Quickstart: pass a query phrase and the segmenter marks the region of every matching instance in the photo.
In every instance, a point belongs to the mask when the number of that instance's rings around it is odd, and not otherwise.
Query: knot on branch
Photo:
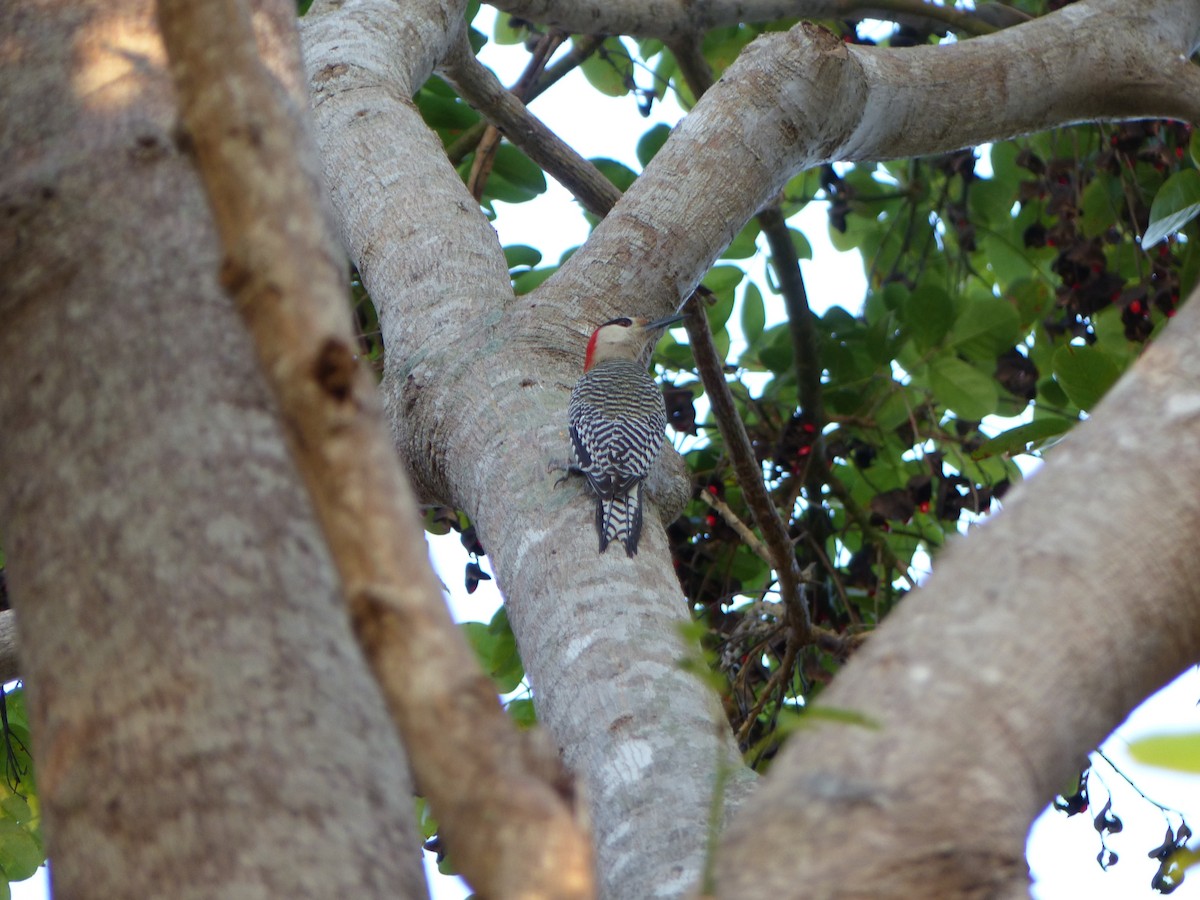
[[[339,402],[343,402],[350,397],[358,368],[357,357],[344,341],[331,337],[326,339],[319,352],[313,367],[313,374],[321,389]]]

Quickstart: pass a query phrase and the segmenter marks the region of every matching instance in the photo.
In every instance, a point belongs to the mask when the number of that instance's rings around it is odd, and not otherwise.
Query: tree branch
[[[705,489],[699,493],[701,500],[717,512],[721,517],[738,535],[745,544],[766,564],[773,567],[773,557],[770,550],[754,532],[750,527],[746,525],[728,505],[718,497],[709,494]]]
[[[788,18],[819,19],[880,19],[908,24],[944,23],[949,29],[969,35],[987,34],[997,29],[995,25],[981,16],[922,0],[732,0],[710,0],[704,3],[690,3],[679,0],[662,0],[658,2],[591,0],[564,2],[560,0],[497,0],[493,5],[515,17],[576,34],[616,34],[640,37],[657,37],[670,44],[715,28],[744,23],[756,23]],[[1006,16],[1000,21],[1013,22],[1013,16]]]
[[[442,601],[440,585],[429,566],[413,496],[396,459],[381,415],[374,377],[359,358],[344,295],[342,258],[313,190],[313,179],[297,159],[312,163],[315,153],[258,57],[247,8],[238,0],[197,4],[181,0],[159,0],[158,11],[186,127],[192,141],[226,255],[221,278],[238,303],[288,427],[293,454],[307,484],[341,579],[355,631],[403,737],[419,789],[428,797],[462,870],[483,893],[514,897],[531,890],[553,896],[592,897],[590,843],[554,753],[537,752],[517,734]]]
[[[815,627],[801,591],[798,565],[786,525],[765,488],[762,471],[754,455],[723,375],[723,366],[709,379],[720,384],[721,403],[713,402],[713,410],[746,498],[752,499],[752,511],[765,536],[769,553],[768,562],[779,573],[781,592],[789,606],[790,631],[784,661],[788,677],[801,647],[807,643],[824,643],[825,649],[836,645],[843,656],[849,647],[841,636]],[[767,235],[788,314],[802,407],[816,429],[812,462],[806,479],[810,501],[818,510],[822,502],[822,478],[830,474],[825,456],[822,430],[825,423],[821,391],[822,368],[812,313],[808,306],[798,260],[786,223],[777,204],[761,211],[757,217]],[[671,48],[696,98],[706,93],[713,84],[712,71],[701,53],[697,40],[676,42]],[[776,672],[749,719],[757,715],[768,697],[784,676]],[[786,557],[795,576],[781,571],[778,562]],[[811,536],[816,546],[824,546],[825,534]],[[770,516],[777,524],[767,527],[761,516]],[[715,367],[710,358],[703,365],[712,371]],[[732,446],[727,435],[739,435]],[[723,421],[721,416],[732,416],[735,422]],[[752,468],[745,463],[745,456],[755,463]],[[715,350],[710,336],[705,343]],[[742,476],[753,479],[749,485]],[[696,364],[701,368],[700,353]]]
[[[604,41],[603,36],[583,36],[573,39],[570,51],[552,65],[547,67],[530,90],[522,99],[526,106],[573,70],[594,53]],[[484,133],[490,124],[485,118],[464,131],[447,149],[447,156],[455,167],[478,145]]]
[[[753,42],[675,130],[622,200],[581,249],[565,262],[557,277],[566,282],[586,270],[592,291],[603,293],[615,308],[647,305],[665,309],[690,292],[739,229],[780,191],[795,172],[833,160],[880,159],[942,152],[1083,119],[1189,117],[1200,111],[1200,92],[1181,92],[1180,84],[1195,84],[1200,76],[1188,58],[1200,32],[1200,9],[1184,0],[1145,0],[1135,5],[1115,0],[1084,0],[1028,24],[957,44],[900,49],[848,46],[823,29],[802,22],[786,33],[767,33]],[[640,272],[636,282],[622,276],[632,265]],[[687,222],[687,240],[678,239],[679,222]],[[1135,80],[1116,73],[1139,73]],[[629,234],[640,236],[631,247]]]
[[[685,323],[698,370],[736,476],[770,553],[771,564],[779,577],[781,595],[793,630],[801,642],[810,642],[813,628],[807,604],[801,589],[801,577],[792,544],[785,525],[771,502],[763,480],[761,467],[758,463],[724,376],[724,362],[717,352],[708,323],[704,305],[698,292],[689,301],[685,308],[688,314]]]

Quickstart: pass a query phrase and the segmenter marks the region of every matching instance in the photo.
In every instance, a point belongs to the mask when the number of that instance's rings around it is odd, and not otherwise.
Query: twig
[[[773,567],[773,561],[769,550],[752,530],[737,515],[723,500],[710,494],[706,491],[700,491],[700,498],[718,513],[726,523],[736,532],[746,545],[768,565]]]
[[[487,125],[478,144],[475,157],[467,183],[468,189],[477,201],[481,200],[494,164],[495,156],[501,142],[500,131],[493,125]],[[560,33],[552,32],[540,37],[531,55],[531,59],[516,83],[509,92],[521,102],[527,102],[533,86],[544,69],[549,58],[565,38]]]
[[[523,100],[527,105],[568,74],[594,53],[604,41],[603,36],[581,36],[573,39],[571,49],[552,65],[546,67],[542,74]],[[446,153],[452,164],[456,166],[470,153],[476,148],[490,124],[485,117],[467,129],[447,148]]]
[[[697,291],[684,306],[688,313],[685,323],[698,370],[735,473],[770,554],[771,564],[779,577],[781,594],[793,627],[804,642],[811,642],[812,625],[809,611],[800,586],[800,574],[791,540],[782,519],[770,500],[759,465],[725,379],[722,360],[715,347],[702,300]]]
[[[445,74],[466,101],[490,120],[507,138],[560,183],[591,213],[603,217],[620,198],[620,192],[599,170],[570,147],[527,110],[524,104],[505,89],[492,72],[482,65],[475,57],[464,33],[444,62]]]

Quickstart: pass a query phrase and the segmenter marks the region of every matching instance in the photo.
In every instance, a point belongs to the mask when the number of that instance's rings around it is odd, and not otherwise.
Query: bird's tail
[[[616,492],[609,500],[598,496],[597,503],[596,526],[599,536],[599,551],[603,553],[610,542],[617,541],[623,543],[627,556],[632,557],[636,554],[642,526],[642,485],[639,481],[629,492]]]

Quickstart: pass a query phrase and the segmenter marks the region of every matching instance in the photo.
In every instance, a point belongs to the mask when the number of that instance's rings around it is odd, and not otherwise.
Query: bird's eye
[[[633,325],[633,321],[628,317],[620,317],[605,323],[603,327],[610,325],[614,325],[622,327],[630,327]]]

